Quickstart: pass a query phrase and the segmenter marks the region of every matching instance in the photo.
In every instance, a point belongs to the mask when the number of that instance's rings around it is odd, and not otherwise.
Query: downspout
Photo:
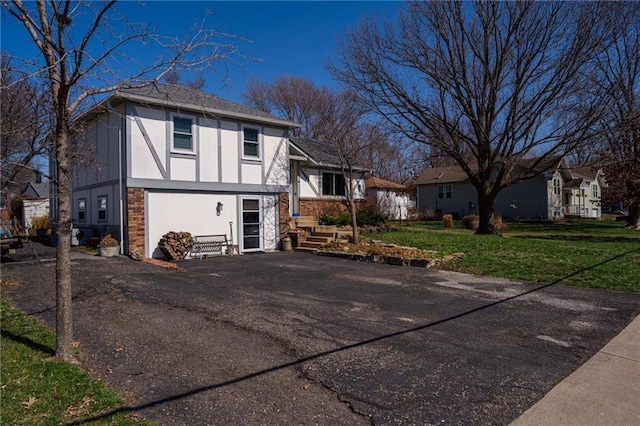
[[[119,208],[120,212],[119,216],[120,236],[120,254],[124,254],[124,207],[123,198],[122,175],[122,130],[124,121],[121,117],[121,122],[118,128],[118,178],[119,200]],[[107,102],[108,111],[112,112],[115,111],[112,107],[111,98]]]
[[[120,198],[119,196],[120,220],[120,250],[121,254],[124,254],[124,234],[125,230],[124,225],[124,208],[123,197],[122,174],[122,121],[119,127],[118,132],[118,168],[119,176],[118,180],[119,190]]]

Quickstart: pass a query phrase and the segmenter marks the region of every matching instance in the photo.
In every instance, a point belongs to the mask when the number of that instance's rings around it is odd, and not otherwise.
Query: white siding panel
[[[144,128],[150,139],[163,167],[166,169],[167,131],[169,124],[166,120],[166,113],[161,110],[154,110],[137,106],[136,109],[140,115],[139,117]],[[133,124],[139,132],[138,126],[135,122]],[[143,143],[147,144],[143,139]]]
[[[170,231],[179,231],[190,232],[193,236],[200,235],[224,234],[230,237],[230,226],[229,222],[233,222],[234,236],[238,236],[237,221],[237,202],[236,195],[160,192],[148,192],[147,197],[148,204],[145,212],[148,218],[146,252],[154,257],[163,257],[162,253],[157,247],[160,237]],[[224,205],[220,217],[216,213],[216,208],[218,201]]]
[[[263,147],[265,166],[265,173],[270,173],[267,177],[267,184],[272,185],[285,186],[289,185],[289,164],[287,154],[287,141],[283,130],[265,128],[263,140]]]
[[[262,184],[262,164],[242,164],[242,178],[243,184]]]
[[[181,181],[196,181],[196,158],[185,158],[171,157],[171,179]]]
[[[128,125],[130,126],[131,138],[131,177],[140,178],[161,179],[163,178],[161,172],[156,163],[154,158],[145,141],[142,133],[134,119],[130,119]]]
[[[229,183],[239,183],[238,140],[238,127],[237,123],[221,121],[221,128],[222,168],[222,182]]]
[[[217,122],[216,120],[200,119],[199,136],[200,154],[199,152],[200,172],[200,181],[207,182],[218,182],[218,147]]]
[[[300,168],[299,177],[299,191],[300,197],[318,197],[317,194],[321,194],[320,179],[320,171],[315,169],[306,169]]]

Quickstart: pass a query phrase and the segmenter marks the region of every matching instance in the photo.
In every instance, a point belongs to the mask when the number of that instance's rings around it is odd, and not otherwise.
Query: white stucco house
[[[255,109],[181,86],[162,85],[116,92],[79,118],[86,125],[85,142],[95,148],[97,163],[93,166],[77,166],[72,179],[74,226],[94,228],[96,236],[110,232],[121,241],[122,253],[127,254],[136,249],[146,257],[162,257],[157,245],[162,235],[170,231],[186,231],[194,235],[226,234],[242,252],[271,251],[278,247],[281,227],[288,219],[290,207],[288,202],[290,189],[289,132],[297,124]]]
[[[513,185],[502,190],[498,195],[495,202],[496,213],[507,219],[515,219],[519,218],[553,220],[567,217],[600,218],[602,189],[607,186],[602,170],[588,167],[580,168],[569,167],[565,159],[558,159],[553,166],[538,176]],[[453,215],[461,218],[466,215],[477,213],[477,192],[460,166],[449,166],[425,169],[415,182],[417,186],[417,206],[422,211],[431,210]]]
[[[290,212],[292,216],[303,216],[319,218],[323,214],[327,213],[331,214],[347,210],[346,199],[346,186],[349,181],[348,176],[344,176],[340,165],[341,163],[338,152],[331,146],[309,138],[297,138],[291,137],[289,152],[291,182],[290,201]],[[368,169],[361,167],[354,167],[352,179],[351,178],[354,198],[358,205],[363,206],[365,201],[366,194],[365,179]]]

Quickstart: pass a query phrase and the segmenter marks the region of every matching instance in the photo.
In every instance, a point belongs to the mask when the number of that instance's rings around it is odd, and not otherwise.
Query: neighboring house
[[[91,227],[97,237],[111,232],[120,242],[125,255],[135,249],[149,258],[162,256],[158,243],[162,235],[170,231],[185,231],[195,235],[226,234],[242,252],[271,251],[278,247],[281,232],[289,218],[289,194],[288,133],[296,124],[255,109],[181,86],[162,85],[116,92],[79,118],[86,124],[85,143],[94,145],[97,167],[78,166],[72,178],[74,227]]]
[[[26,229],[30,229],[32,226],[32,222],[33,218],[49,215],[50,209],[50,188],[48,182],[41,182],[39,178],[37,182],[29,182],[20,195],[22,199],[22,226]]]
[[[378,212],[393,220],[408,220],[409,212],[416,204],[410,197],[406,186],[376,177],[371,177],[365,181],[366,189],[367,203],[371,206]]]
[[[601,218],[600,202],[602,189],[606,184],[602,170],[593,171],[589,168],[573,169],[568,166],[565,160],[558,160],[557,166],[536,177],[503,189],[496,198],[495,209],[503,218],[512,219],[521,218],[554,220],[569,216]],[[436,168],[428,168],[416,179],[417,191],[417,204],[420,211],[431,210],[460,217],[470,214],[477,214],[477,192],[462,169],[457,166]]]
[[[343,175],[338,154],[334,148],[326,144],[307,138],[291,138],[289,150],[291,184],[290,203],[290,212],[292,216],[312,216],[318,219],[322,214],[347,211],[346,198],[346,185],[349,181]],[[359,205],[363,205],[365,201],[365,174],[368,170],[357,166],[354,170],[353,182],[354,198]]]

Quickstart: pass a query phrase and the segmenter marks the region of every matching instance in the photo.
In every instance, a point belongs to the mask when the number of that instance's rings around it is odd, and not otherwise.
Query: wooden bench
[[[202,259],[205,255],[218,253],[222,255],[227,254],[231,245],[228,240],[226,234],[222,234],[218,235],[212,235],[194,236],[195,241],[193,246],[190,251],[190,255],[193,257]]]

